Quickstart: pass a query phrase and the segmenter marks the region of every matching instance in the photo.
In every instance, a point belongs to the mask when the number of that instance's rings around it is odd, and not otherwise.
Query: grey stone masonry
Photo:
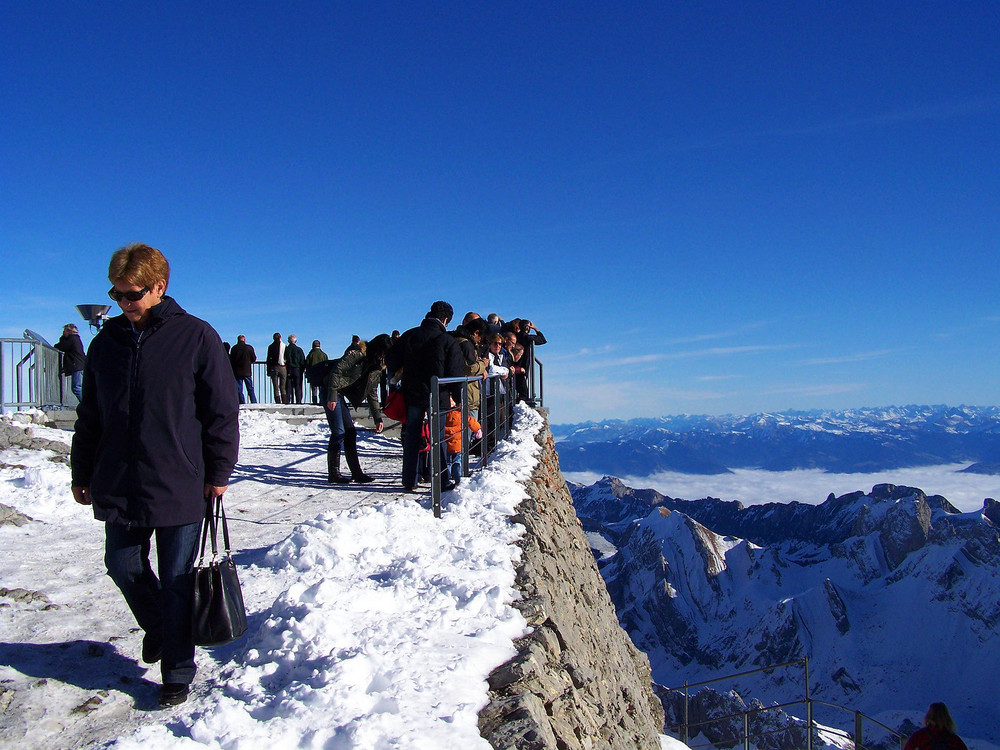
[[[526,489],[530,498],[522,502],[514,519],[528,529],[520,543],[523,553],[518,570],[517,585],[523,599],[515,603],[533,631],[515,643],[519,654],[490,674],[490,703],[480,714],[480,732],[496,748],[524,750],[659,749],[664,717],[662,706],[653,691],[648,659],[634,645],[620,626],[560,470],[552,436],[547,424],[536,437],[541,447],[538,464]]]

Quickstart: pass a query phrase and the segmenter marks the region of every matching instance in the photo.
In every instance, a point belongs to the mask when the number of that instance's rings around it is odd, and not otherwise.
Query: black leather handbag
[[[194,571],[194,589],[192,625],[194,644],[201,646],[216,646],[228,643],[242,636],[247,630],[246,612],[236,566],[231,556],[229,535],[222,497],[218,496],[215,502],[207,501],[205,519],[203,525],[200,556]],[[217,537],[220,518],[223,532],[224,554],[220,557],[218,553]],[[211,536],[211,560],[205,565],[206,545]]]

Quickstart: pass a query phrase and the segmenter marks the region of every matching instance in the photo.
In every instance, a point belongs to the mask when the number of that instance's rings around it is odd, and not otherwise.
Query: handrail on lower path
[[[817,704],[853,714],[854,719],[853,738],[849,731],[824,726],[825,731],[839,732],[846,740],[853,740],[855,750],[872,750],[864,742],[865,722],[876,725],[885,732],[898,740],[900,750],[904,747],[907,738],[894,729],[860,711],[849,709],[834,703],[813,699],[810,694],[808,656],[799,659],[693,683],[685,682],[682,686],[671,688],[656,686],[662,694],[678,693],[683,694],[683,720],[669,729],[677,733],[681,741],[688,745],[691,729],[696,729],[695,734],[702,731],[704,727],[741,718],[742,728],[738,737],[727,733],[724,739],[731,745],[741,741],[744,749],[751,750],[751,740],[757,740],[783,732],[802,731],[802,726],[795,724],[782,728],[751,733],[751,719],[765,712],[782,709],[794,705],[804,705],[806,709],[805,732],[805,750],[812,750],[814,736],[820,727],[814,720],[813,709]],[[690,688],[701,687],[758,673],[768,672],[801,664],[804,668],[804,692],[803,697],[783,703],[757,707],[740,712],[693,721],[689,717]],[[691,745],[692,750],[698,747],[712,747],[715,743],[710,741],[704,745]]]

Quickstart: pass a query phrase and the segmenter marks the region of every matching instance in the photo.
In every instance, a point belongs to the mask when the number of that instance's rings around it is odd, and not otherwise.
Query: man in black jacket
[[[250,403],[257,404],[253,379],[253,366],[256,361],[255,349],[247,343],[245,335],[239,335],[237,342],[230,350],[229,357],[233,373],[237,383],[239,404],[245,403],[244,390],[245,385]]]
[[[303,400],[302,383],[306,357],[302,349],[297,346],[297,335],[289,334],[284,359],[287,368],[286,383],[287,402],[291,404],[301,404]]]
[[[386,363],[390,372],[402,372],[402,391],[407,409],[406,433],[403,448],[402,485],[407,492],[413,491],[416,485],[417,459],[421,444],[421,428],[430,404],[430,380],[432,376],[445,377],[465,377],[465,362],[458,343],[447,331],[447,325],[453,317],[453,308],[445,301],[436,301],[419,326],[406,331],[387,354]],[[456,401],[460,403],[462,387],[460,383],[442,388],[442,403],[447,404],[447,393],[451,394]],[[446,481],[443,486],[449,490],[453,485]],[[440,438],[443,456],[444,443],[442,434]]]
[[[82,379],[85,362],[85,355],[83,345],[76,325],[71,323],[64,326],[63,332],[59,340],[53,347],[63,353],[60,370],[62,375],[71,377],[71,390],[79,401],[82,391]]]
[[[124,313],[108,321],[91,342],[72,447],[72,492],[77,503],[92,505],[95,517],[106,524],[105,564],[144,633],[141,658],[148,663],[161,661],[160,705],[176,705],[185,701],[196,670],[192,634],[193,568],[206,501],[224,494],[238,456],[239,435],[237,395],[233,386],[233,375],[219,336],[209,324],[188,314],[166,293],[170,266],[159,251],[146,245],[130,245],[114,253],[109,268],[110,294]],[[158,577],[149,563],[150,541],[156,535]]]

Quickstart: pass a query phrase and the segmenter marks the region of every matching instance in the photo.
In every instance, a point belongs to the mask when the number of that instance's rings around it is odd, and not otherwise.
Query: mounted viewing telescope
[[[99,330],[103,324],[108,318],[108,312],[111,306],[103,304],[83,304],[75,306],[84,319],[88,321],[89,325],[93,328]]]

